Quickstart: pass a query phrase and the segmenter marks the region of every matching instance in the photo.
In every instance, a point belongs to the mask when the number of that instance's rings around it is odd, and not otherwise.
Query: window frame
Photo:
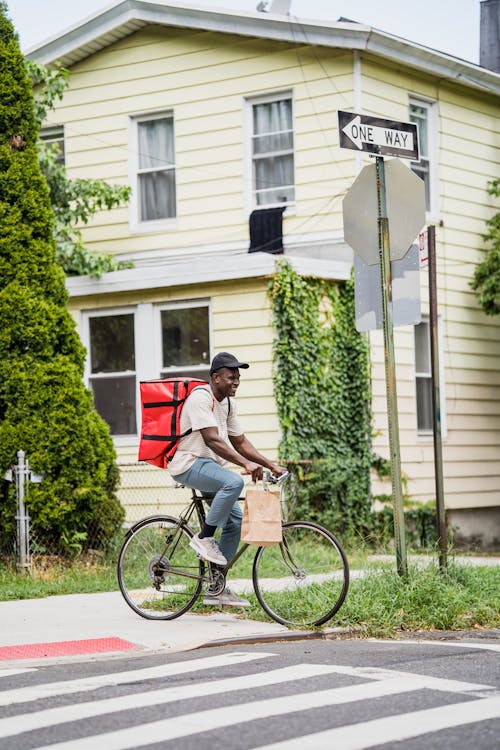
[[[177,374],[180,370],[187,369],[204,374],[209,369],[212,356],[212,343],[213,339],[212,322],[212,312],[210,299],[201,298],[192,300],[178,300],[164,303],[156,304],[154,312],[155,318],[154,328],[155,332],[155,369],[157,373],[157,377],[177,377]],[[209,353],[207,365],[191,365],[184,367],[174,366],[165,368],[162,363],[163,357],[162,329],[161,324],[161,313],[166,310],[173,309],[191,309],[200,307],[207,308],[208,324],[208,351]],[[191,377],[196,377],[195,373]]]
[[[418,438],[428,438],[433,436],[432,392],[432,370],[431,347],[431,331],[429,315],[422,315],[421,323],[414,325],[414,345],[415,367],[415,408],[416,430]],[[442,317],[438,316],[437,328],[438,346],[438,358],[440,401],[441,436],[446,438],[447,432],[445,382],[443,356],[443,350]],[[418,393],[417,382],[418,378],[425,378],[431,381],[431,425],[430,429],[423,429],[418,427]],[[426,342],[428,353],[429,368],[428,372],[418,372],[417,365],[416,330],[418,325],[426,325],[427,329]]]
[[[176,229],[178,222],[178,189],[175,116],[173,108],[154,112],[129,115],[129,180],[132,190],[129,205],[129,226],[131,234],[148,233]],[[171,118],[172,122],[173,144],[174,163],[162,171],[174,170],[175,198],[175,216],[152,220],[140,221],[140,202],[139,179],[140,170],[139,163],[139,124],[154,120]]]
[[[137,434],[111,435],[115,446],[137,446],[140,437],[141,421],[140,381],[161,378],[162,369],[162,350],[161,311],[175,307],[185,308],[200,307],[208,307],[209,363],[213,355],[213,313],[211,297],[210,298],[183,299],[161,302],[148,302],[121,306],[82,310],[79,314],[79,326],[81,339],[87,351],[84,369],[84,383],[92,391],[91,380],[93,376],[90,370],[90,318],[128,314],[134,314],[135,364],[136,392],[136,420]],[[200,371],[209,369],[209,364],[206,368],[199,367]],[[114,373],[107,373],[108,378]],[[172,376],[175,374],[172,367]]]
[[[84,381],[87,387],[93,392],[92,385],[92,379],[101,380],[118,376],[129,377],[133,374],[135,378],[135,398],[136,434],[130,433],[112,434],[113,441],[118,445],[135,444],[138,436],[141,422],[140,417],[139,383],[140,375],[138,364],[138,319],[136,306],[117,307],[87,310],[81,312],[81,338],[86,350],[86,355],[84,369]],[[132,315],[134,322],[134,348],[135,370],[114,372],[102,374],[91,372],[91,355],[90,322],[91,318],[104,317],[115,317],[121,315]]]
[[[248,216],[254,210],[279,207],[284,206],[287,215],[295,212],[297,198],[296,163],[296,134],[294,93],[291,88],[243,98],[243,128],[244,162],[245,198],[245,210]],[[253,139],[254,135],[253,126],[253,109],[254,105],[270,103],[286,99],[290,99],[291,104],[293,146],[291,150],[293,161],[293,181],[294,197],[293,201],[269,203],[258,205],[256,198],[256,190],[254,182],[254,168]]]
[[[48,126],[45,126],[40,129],[39,137],[42,142],[48,145],[53,144],[62,144],[62,147],[57,154],[56,159],[57,163],[63,166],[67,165],[66,164],[65,131],[64,125],[52,125]]]
[[[411,110],[412,106],[424,109],[426,113],[427,131],[427,155],[429,179],[428,183],[429,191],[429,206],[426,205],[426,222],[430,223],[434,221],[439,221],[439,190],[438,161],[439,157],[438,150],[438,106],[436,101],[415,95],[409,95],[408,109],[410,122],[412,114]],[[420,129],[417,124],[419,143],[419,149],[420,155],[422,146],[420,133]],[[410,164],[410,168],[414,171],[413,167],[420,163],[413,161]]]

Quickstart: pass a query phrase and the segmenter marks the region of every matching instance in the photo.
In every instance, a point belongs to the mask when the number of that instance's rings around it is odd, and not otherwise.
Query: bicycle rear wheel
[[[282,624],[299,626],[322,625],[334,616],[341,606],[347,594],[349,582],[349,571],[346,556],[335,536],[325,528],[310,522],[293,521],[283,524],[283,543],[259,548],[254,559],[253,572],[253,583],[256,595],[262,607],[273,619]]]
[[[205,567],[203,562],[189,545],[193,532],[185,526],[181,525],[178,518],[160,515],[146,518],[134,525],[129,531],[119,554],[117,566],[117,575],[121,592],[129,606],[137,613],[147,619],[169,620],[180,616],[193,605],[201,591]]]

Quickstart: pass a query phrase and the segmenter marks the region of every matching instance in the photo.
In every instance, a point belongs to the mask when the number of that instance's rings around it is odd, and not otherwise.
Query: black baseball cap
[[[241,362],[233,355],[227,352],[221,352],[216,355],[213,359],[210,368],[210,374],[211,374],[220,369],[225,367],[231,369],[235,369],[242,368],[246,369],[250,367],[248,363]]]

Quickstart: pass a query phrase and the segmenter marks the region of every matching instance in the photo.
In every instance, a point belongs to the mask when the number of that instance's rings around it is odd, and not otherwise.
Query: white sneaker
[[[227,561],[223,554],[221,553],[217,543],[213,537],[208,537],[200,538],[197,534],[190,539],[189,544],[197,553],[200,557],[216,564],[224,566],[227,565]]]
[[[206,605],[228,606],[245,607],[251,606],[249,601],[240,597],[233,593],[227,586],[221,594],[211,594],[209,588],[205,594],[203,602]]]

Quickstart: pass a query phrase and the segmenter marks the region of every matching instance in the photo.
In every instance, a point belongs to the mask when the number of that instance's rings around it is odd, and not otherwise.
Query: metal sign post
[[[339,110],[339,146],[343,148],[376,154],[376,164],[364,167],[343,200],[344,237],[346,241],[367,265],[375,265],[378,261],[380,268],[382,307],[382,325],[384,332],[384,351],[393,503],[397,569],[401,577],[407,574],[407,563],[402,492],[401,467],[394,347],[393,331],[394,315],[391,262],[406,258],[410,246],[425,222],[425,197],[423,181],[396,158],[385,164],[383,157],[389,155],[417,161],[419,157],[417,126],[412,123],[404,123]]]
[[[438,343],[438,329],[436,267],[435,256],[436,252],[435,243],[435,226],[429,226],[427,232],[428,240],[429,293],[431,351],[431,361],[433,388],[432,392],[435,477],[437,526],[439,550],[439,564],[441,569],[445,569],[447,565],[447,538],[446,519],[444,503],[444,494],[442,448],[441,409]]]
[[[390,255],[389,226],[387,213],[384,158],[376,156],[377,193],[378,203],[378,229],[382,295],[382,308],[384,339],[384,357],[385,365],[391,471],[397,570],[400,576],[407,576],[407,561],[404,516],[402,496],[401,466],[397,398],[393,328],[391,268]]]

